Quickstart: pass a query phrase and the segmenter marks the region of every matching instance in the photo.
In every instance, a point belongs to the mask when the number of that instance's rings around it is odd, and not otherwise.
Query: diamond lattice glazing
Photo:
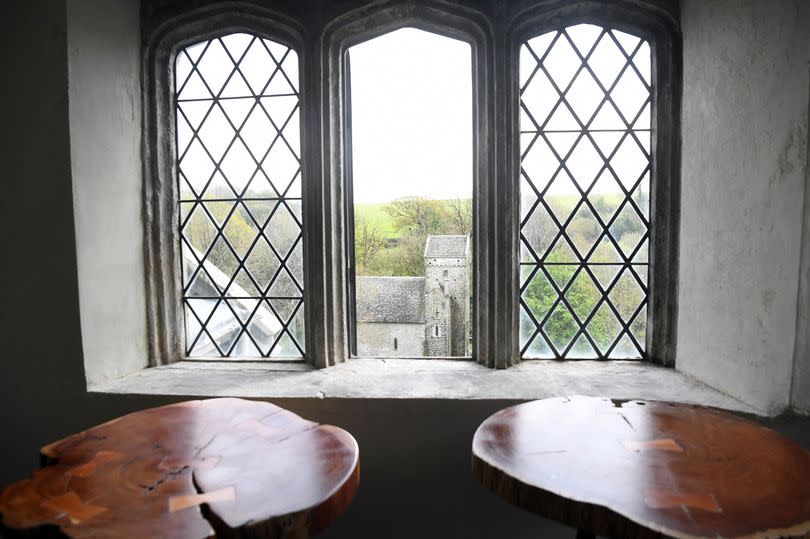
[[[650,167],[652,83],[649,43],[633,35],[583,23],[525,41],[520,50],[521,212],[520,347],[523,358],[608,359],[644,359],[647,323]]]
[[[178,53],[174,66],[177,173],[179,200],[179,229],[183,282],[182,297],[186,327],[186,354],[190,357],[304,357],[303,268],[298,56],[295,51],[284,45],[249,34],[236,33],[189,46]]]

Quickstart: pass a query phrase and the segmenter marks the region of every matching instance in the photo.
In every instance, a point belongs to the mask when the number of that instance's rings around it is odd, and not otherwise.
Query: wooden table
[[[763,539],[785,537],[810,537],[810,453],[777,433],[748,420],[712,408],[659,402],[623,401],[589,397],[570,397],[536,401],[514,406],[495,413],[480,425],[473,440],[473,470],[485,485],[514,504],[544,516],[580,529],[578,537],[646,538],[650,537]]]
[[[339,428],[315,424],[272,404],[235,399],[214,399],[186,402],[133,413],[46,446],[41,451],[43,466],[31,478],[11,485],[0,494],[0,536],[32,535],[83,538],[148,538],[155,537],[180,538],[228,537],[299,538],[326,528],[351,502],[359,483],[358,447],[352,436]]]

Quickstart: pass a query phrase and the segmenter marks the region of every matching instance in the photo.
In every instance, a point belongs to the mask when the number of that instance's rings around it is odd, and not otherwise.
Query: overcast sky
[[[349,50],[351,65],[353,172],[355,202],[360,203],[389,201],[397,198],[416,195],[434,199],[467,198],[472,197],[472,88],[471,49],[468,43],[411,28],[398,30],[355,46]]]
[[[407,196],[420,196],[436,199],[471,198],[473,175],[472,90],[471,49],[468,43],[407,27],[351,47],[352,131],[355,203],[384,202]],[[583,124],[596,114],[588,129],[604,155],[610,155],[621,141],[611,162],[620,182],[630,188],[649,161],[634,141],[623,138],[626,126],[618,113],[633,119],[650,94],[645,84],[650,82],[650,47],[643,43],[634,58],[641,77],[632,70],[623,71],[627,54],[633,54],[640,39],[617,31],[615,41],[596,26],[582,24],[567,29],[574,46],[560,35],[543,62],[558,87],[565,89],[582,63],[573,46],[584,56],[594,48],[588,65],[606,89],[619,77],[611,95],[618,109],[607,103],[599,109],[604,95],[592,76],[583,70],[566,94],[574,115],[564,106],[551,113],[560,96],[544,73],[534,70],[558,32],[535,37],[520,52],[520,86],[531,80],[520,97],[538,124],[542,125],[551,145],[563,156],[573,149],[567,164],[573,178],[561,172],[549,190],[549,196],[576,194],[575,181],[585,190],[602,166],[602,160],[588,139],[581,139],[575,114]],[[216,95],[225,83],[222,96],[241,97],[220,102],[236,126],[255,102],[240,76],[227,79],[234,66],[218,40],[213,41],[197,67]],[[521,148],[531,148],[521,165],[539,190],[553,178],[559,165],[549,146],[535,135],[536,127],[521,109]],[[241,68],[254,92],[260,91],[276,64],[257,41],[242,58]],[[199,133],[216,161],[228,146],[233,132],[221,110],[215,106]],[[180,99],[205,99],[180,103],[195,128],[210,107],[210,94],[195,73],[180,93]],[[276,124],[282,125],[297,101],[284,77],[275,76],[264,94],[289,94],[285,97],[262,98]],[[295,157],[280,143],[264,164],[272,181],[285,189],[298,166]],[[195,187],[203,186],[214,167],[198,143],[194,142],[180,166]],[[242,127],[241,136],[259,157],[272,140],[273,128],[258,112]],[[223,163],[223,172],[241,188],[255,167],[238,141]],[[297,56],[282,45],[266,41],[290,78],[297,85]],[[223,39],[234,58],[240,58],[253,37],[237,33]],[[621,192],[609,173],[602,176],[594,188],[595,193]],[[178,118],[178,144],[183,149],[191,137],[191,128]],[[298,152],[297,115],[288,124],[285,134]],[[177,60],[178,81],[184,80],[192,65],[183,54]],[[633,127],[649,129],[649,105]],[[637,133],[644,150],[649,151],[649,131]],[[189,48],[193,62],[204,48],[204,44]]]
[[[471,49],[467,43],[407,27],[351,48],[352,129],[355,202],[382,202],[409,195],[440,199],[472,196],[472,126]],[[609,88],[627,62],[619,47],[632,54],[639,39],[616,31],[619,45],[605,35],[593,55],[592,63],[596,76]],[[581,114],[583,122],[595,112],[604,95],[588,73],[582,73],[568,95],[576,114]],[[649,94],[638,77],[629,70],[622,76],[613,96],[620,112],[633,116]],[[546,59],[546,66],[561,87],[565,87],[581,64],[567,40],[560,40]],[[524,97],[527,105],[541,123],[559,97],[543,74],[536,74]],[[538,188],[542,188],[557,168],[557,163],[546,144],[538,142],[523,162]],[[612,162],[621,180],[629,188],[647,162],[637,145],[623,143]],[[568,167],[588,185],[603,162],[586,139],[575,150]],[[602,29],[588,24],[569,28],[570,35],[584,56],[600,36]],[[595,129],[621,129],[625,127],[611,106],[600,111],[592,125]],[[576,130],[579,126],[566,108],[560,108],[545,129]],[[593,137],[607,156],[621,139],[621,133],[595,133]],[[579,136],[573,133],[548,135],[563,156]],[[520,82],[524,84],[536,65],[534,58],[522,46]],[[550,191],[551,196],[577,193],[568,177],[554,183]],[[649,48],[645,43],[637,57],[637,64],[644,78],[649,82]],[[552,32],[529,41],[538,56],[542,55],[557,32]],[[620,192],[614,182],[605,176],[594,188],[595,193]],[[649,112],[645,111],[636,127],[648,127]],[[534,130],[522,114],[521,130]],[[528,133],[522,136],[523,149],[535,136]],[[639,136],[646,149],[647,134]]]

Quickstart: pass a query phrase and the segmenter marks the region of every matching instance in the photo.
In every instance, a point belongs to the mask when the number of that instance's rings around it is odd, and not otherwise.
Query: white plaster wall
[[[89,385],[137,371],[147,365],[146,317],[143,264],[140,69],[139,1],[135,0],[67,0],[70,141],[79,282],[80,311],[86,380]]]
[[[359,356],[372,357],[421,357],[425,354],[423,350],[424,334],[424,324],[386,323],[357,323],[357,352]],[[395,352],[393,347],[394,338],[397,338],[398,348]]]
[[[806,147],[805,176],[804,218],[803,226],[799,286],[796,332],[796,340],[791,401],[792,406],[795,410],[810,415],[810,139]],[[808,81],[810,81],[810,64],[808,70]],[[810,109],[810,96],[808,96],[808,106]]]
[[[810,36],[810,3],[805,0],[683,0],[682,5],[684,75],[681,228],[677,368],[763,411],[773,412],[787,407],[793,359],[806,152],[808,89],[807,67]]]

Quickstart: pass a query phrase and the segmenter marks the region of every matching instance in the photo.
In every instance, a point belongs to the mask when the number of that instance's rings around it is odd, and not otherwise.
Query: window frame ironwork
[[[175,67],[181,55],[185,55],[190,67],[189,72],[172,97],[175,111],[175,124],[181,114],[192,132],[184,149],[175,144],[177,157],[176,170],[177,181],[188,183],[194,196],[188,201],[180,193],[178,202],[181,208],[178,225],[181,247],[185,245],[193,251],[193,245],[185,230],[199,207],[216,230],[215,237],[197,262],[188,282],[181,287],[186,321],[192,315],[201,327],[196,336],[188,334],[189,323],[185,324],[185,357],[191,359],[230,358],[240,339],[245,335],[264,359],[271,358],[274,351],[286,334],[295,346],[302,360],[305,354],[303,343],[299,343],[290,328],[297,313],[303,309],[303,283],[299,283],[287,264],[295,251],[303,241],[303,231],[299,232],[285,255],[281,255],[265,230],[281,208],[285,209],[300,229],[302,226],[289,202],[295,200],[300,204],[303,197],[288,197],[287,193],[300,174],[300,159],[284,132],[300,110],[300,92],[296,90],[299,81],[292,82],[282,65],[288,56],[293,53],[297,64],[297,53],[288,46],[281,59],[276,59],[266,42],[271,40],[246,32],[251,39],[237,60],[223,39],[235,34],[230,33],[194,43],[178,51],[175,57]],[[277,144],[284,144],[298,161],[298,168],[282,192],[273,183],[274,197],[255,197],[245,196],[273,149]],[[202,272],[211,282],[216,281],[204,265],[220,238],[238,264],[221,293],[215,296],[188,295],[195,279]],[[259,43],[276,66],[259,94],[255,93],[240,66],[255,43]],[[200,67],[213,43],[219,43],[233,64],[233,68],[217,93],[213,91]],[[194,192],[194,187],[182,170],[182,161],[196,140],[214,167],[199,194]],[[237,140],[241,142],[256,167],[251,177],[240,192],[223,168],[223,164]],[[259,108],[276,132],[263,155],[258,159],[241,132]],[[218,160],[207,145],[202,131],[213,111],[218,107],[234,133]],[[263,302],[267,305],[283,327],[265,354],[249,328]],[[262,287],[248,264],[248,260],[255,247],[262,238],[280,263],[278,268],[266,286]],[[257,231],[245,254],[240,256],[226,230],[241,204]],[[223,302],[238,326],[238,333],[229,347],[223,349],[207,327]],[[273,97],[296,97],[296,103],[281,125],[277,126],[263,99]],[[231,99],[252,99],[256,101],[237,128],[220,101]],[[301,293],[301,297],[268,295],[282,271],[286,272]],[[261,293],[257,296],[235,296],[225,292],[233,286],[240,271],[244,271],[252,285]],[[183,103],[211,101],[211,105],[195,129],[183,108]],[[210,198],[204,197],[218,173],[236,198]],[[211,97],[183,99],[181,95],[195,73]],[[234,97],[221,95],[235,75],[240,77],[252,95]],[[192,356],[193,350],[205,334],[220,356]],[[265,93],[270,84],[280,74],[287,82],[294,93],[282,95]],[[248,318],[244,323],[229,300],[246,300],[257,302]],[[263,224],[245,203],[275,201]],[[285,321],[273,304],[273,300],[296,300],[300,301]],[[212,214],[208,203],[233,203],[221,225]],[[213,300],[217,302],[204,320],[191,304],[191,300]],[[189,53],[189,48],[205,44],[195,62]],[[193,205],[183,218],[182,206],[189,203]],[[175,140],[179,141],[179,130],[175,129]],[[278,359],[300,359],[297,357],[284,357]],[[179,82],[175,76],[175,86]]]
[[[559,166],[545,186],[539,191],[534,179],[521,167],[529,188],[538,196],[532,207],[521,220],[521,248],[527,248],[535,262],[520,261],[521,268],[535,266],[530,276],[520,285],[521,306],[535,326],[535,331],[521,348],[521,359],[534,359],[525,356],[533,341],[539,337],[545,340],[556,359],[583,359],[569,355],[582,335],[596,354],[595,359],[614,359],[611,355],[626,334],[639,354],[639,359],[646,359],[646,343],[640,344],[631,328],[636,319],[647,306],[648,294],[647,282],[639,277],[634,266],[649,266],[649,262],[635,262],[635,258],[650,236],[650,222],[632,196],[651,169],[651,155],[645,150],[637,133],[646,132],[653,137],[651,129],[637,129],[633,127],[650,104],[650,115],[656,108],[652,96],[656,82],[653,72],[648,83],[633,59],[647,42],[641,38],[629,54],[616,37],[612,28],[594,24],[601,32],[584,55],[569,32],[570,26],[559,29],[539,57],[528,40],[523,44],[537,64],[521,89],[520,106],[536,129],[527,131],[521,124],[521,134],[536,133],[526,149],[521,148],[521,162],[525,159],[538,139],[542,138],[559,162]],[[538,72],[543,73],[559,96],[543,122],[538,123],[522,96]],[[613,93],[628,69],[632,69],[648,93],[634,116],[628,120],[613,98]],[[565,87],[561,88],[544,63],[560,39],[565,39],[581,63]],[[612,160],[629,136],[642,151],[647,163],[628,188],[613,167]],[[606,36],[623,56],[624,64],[608,88],[588,62]],[[568,97],[582,72],[587,72],[604,95],[586,123]],[[563,221],[553,210],[545,196],[561,171],[568,175],[581,198]],[[622,192],[623,199],[606,222],[589,195],[606,170],[620,181],[616,183]],[[582,186],[577,176],[569,167],[569,161],[583,139],[587,139],[604,163],[587,186]],[[543,254],[535,250],[523,229],[539,206],[546,211],[558,230]],[[539,271],[548,280],[558,297],[539,321],[522,297]],[[628,203],[646,229],[631,253],[626,253],[610,229],[623,214]],[[549,139],[547,134],[564,132],[546,128],[561,107],[565,107],[580,127],[571,131],[580,135],[563,156]],[[629,270],[645,296],[625,321],[610,295]],[[583,206],[595,217],[602,231],[585,254],[567,232]],[[604,353],[587,328],[605,304],[620,324],[619,332]],[[568,298],[568,294],[583,271],[598,290],[600,298],[583,320]],[[545,328],[561,303],[579,328],[561,351]],[[627,129],[604,130],[592,129],[588,126],[596,119],[607,103],[616,110]],[[587,261],[599,247],[604,237],[624,260],[613,263]],[[572,245],[579,262],[547,262],[561,239]],[[593,266],[621,266],[606,288],[588,269]],[[598,132],[624,133],[607,156],[593,135]],[[562,288],[548,271],[548,266],[575,266],[574,271]]]
[[[680,215],[680,128],[681,60],[680,35],[676,24],[662,13],[648,6],[610,5],[586,0],[561,6],[541,3],[516,15],[507,33],[510,52],[508,90],[509,101],[515,105],[511,113],[507,144],[511,147],[512,160],[518,166],[511,175],[511,205],[520,208],[519,168],[521,159],[519,113],[520,107],[519,56],[520,46],[534,37],[584,23],[628,33],[648,43],[651,51],[651,77],[653,86],[650,128],[653,135],[650,146],[650,200],[648,232],[649,240],[647,298],[647,327],[644,360],[667,366],[674,366],[677,305],[678,238]],[[512,223],[513,236],[512,285],[519,295],[513,311],[519,320],[520,290],[520,231],[521,219],[518,212]],[[520,356],[518,325],[513,332],[514,346]],[[565,300],[564,289],[559,295]],[[617,315],[623,327],[626,323]]]

